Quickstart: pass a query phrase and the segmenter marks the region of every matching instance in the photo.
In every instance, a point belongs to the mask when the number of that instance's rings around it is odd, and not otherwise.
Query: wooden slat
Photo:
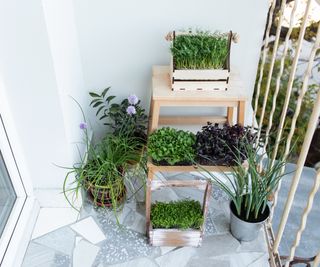
[[[183,124],[188,125],[194,124],[192,125],[206,125],[207,122],[218,123],[226,123],[227,121],[227,117],[225,116],[183,116],[185,117],[179,116],[161,116],[159,119],[159,124],[162,125],[175,125],[175,124],[179,125]]]
[[[150,160],[147,164],[148,168],[152,170],[153,173],[158,172],[185,172],[202,171],[201,167],[202,168],[208,170],[206,171],[215,172],[233,172],[233,168],[232,167],[224,166],[202,166],[200,165],[199,167],[194,165],[188,166],[160,166],[153,164]]]
[[[213,93],[216,93],[221,91],[224,92],[228,89],[228,83],[225,81],[175,81],[172,85],[172,90],[175,91],[195,91],[200,92],[205,91]]]
[[[207,187],[208,182],[205,180],[176,180],[164,181],[155,180],[151,181],[151,190],[156,190],[165,187],[191,187],[196,188],[201,190],[205,190]]]
[[[185,92],[181,91],[172,91],[171,85],[171,81],[169,73],[169,66],[154,66],[153,69],[152,87],[153,89],[152,96],[154,100],[179,100],[175,102],[186,100],[192,100],[193,102],[213,100],[217,102],[218,101],[226,102],[231,101],[247,100],[248,96],[243,93],[246,91],[242,81],[238,72],[236,71],[231,71],[227,91],[218,91],[213,93],[212,91],[190,91],[186,94]]]

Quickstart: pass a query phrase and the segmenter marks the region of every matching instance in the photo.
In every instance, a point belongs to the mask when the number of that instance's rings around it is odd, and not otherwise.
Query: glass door
[[[1,149],[0,151],[0,236],[1,236],[7,223],[9,217],[14,205],[16,198],[16,194],[13,187],[7,168],[3,157]]]

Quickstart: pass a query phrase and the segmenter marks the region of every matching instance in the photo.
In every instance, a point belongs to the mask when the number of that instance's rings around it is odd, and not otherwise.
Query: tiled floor
[[[197,248],[189,247],[153,247],[148,245],[145,235],[145,220],[143,203],[132,199],[128,200],[119,216],[121,225],[117,225],[113,213],[107,210],[94,208],[89,203],[85,204],[78,218],[75,213],[68,208],[52,209],[42,209],[33,237],[30,243],[22,266],[27,267],[43,266],[62,267],[72,266],[77,267],[103,267],[107,266],[122,267],[158,266],[165,267],[181,267],[185,266],[192,267],[225,267],[240,267],[244,266],[259,267],[268,266],[268,257],[263,233],[262,231],[256,241],[239,243],[229,232],[229,216],[228,201],[220,190],[215,189],[212,194],[208,218],[206,224],[205,236],[201,247]],[[202,200],[202,192],[190,189],[178,190],[167,189],[163,191],[157,191],[152,200],[172,200],[189,196],[195,199]],[[186,175],[176,175],[167,179],[186,179]],[[54,219],[64,217],[61,223],[53,223]],[[50,227],[45,231],[46,224]]]

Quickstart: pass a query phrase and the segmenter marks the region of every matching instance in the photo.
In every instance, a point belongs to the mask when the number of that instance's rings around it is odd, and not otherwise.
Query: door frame
[[[19,141],[18,137],[17,137],[13,118],[9,108],[4,86],[0,81],[0,146],[4,161],[17,197],[14,205],[9,217],[5,228],[0,238],[0,266],[20,266],[22,262],[28,244],[40,209],[39,205],[35,199],[33,193],[33,189],[32,185]]]

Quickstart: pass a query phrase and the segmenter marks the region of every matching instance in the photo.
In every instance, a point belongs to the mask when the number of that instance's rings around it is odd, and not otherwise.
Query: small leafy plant
[[[194,32],[190,31],[190,33],[185,34],[177,35],[173,41],[171,47],[171,51],[176,69],[221,69],[225,67],[227,57],[229,52],[228,45],[228,35],[217,32],[212,33],[208,31],[196,31]]]
[[[221,127],[217,124],[208,123],[206,126],[203,126],[201,131],[196,134],[196,141],[195,146],[197,158],[197,162],[203,165],[223,165],[230,166],[236,164],[237,156],[233,151],[239,150],[239,155],[242,161],[246,159],[245,151],[243,145],[248,142],[252,144],[254,137],[249,128],[246,128],[239,125],[229,126],[231,125],[226,124]]]
[[[185,229],[193,228],[191,229],[200,229],[200,228],[204,221],[202,210],[201,206],[199,201],[186,199],[184,200],[176,201],[172,201],[168,203],[162,202],[157,202],[151,205],[151,221],[154,228],[163,228],[168,229],[172,228]]]
[[[194,160],[195,156],[194,143],[195,145],[195,136],[193,133],[168,127],[163,127],[150,134],[148,141],[148,155],[157,163],[163,165],[173,165],[177,164],[182,165],[190,165],[193,160]]]
[[[128,98],[122,100],[121,103],[112,103],[116,96],[108,95],[109,88],[104,89],[101,94],[94,92],[89,93],[93,99],[89,105],[97,110],[95,115],[101,120],[105,120],[104,124],[109,126],[112,128],[115,135],[119,135],[119,134],[137,137],[141,139],[143,143],[146,141],[146,134],[145,134],[147,122],[147,116],[144,109],[140,105],[141,102],[136,95],[133,94],[128,96]]]

